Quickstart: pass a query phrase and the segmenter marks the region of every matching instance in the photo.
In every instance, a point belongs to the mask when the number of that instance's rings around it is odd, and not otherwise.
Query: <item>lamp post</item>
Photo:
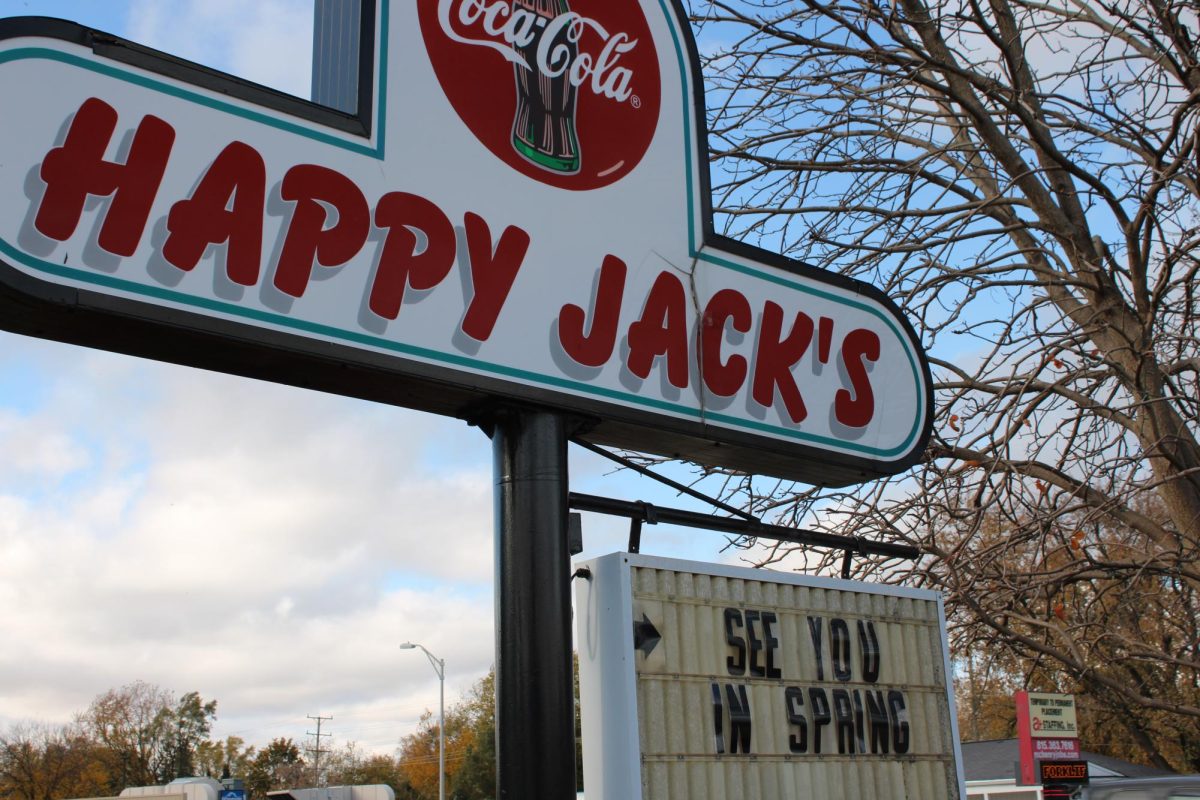
[[[438,659],[422,645],[418,643],[406,642],[399,645],[400,649],[420,649],[426,656],[433,667],[439,679],[440,684],[439,693],[439,744],[438,748],[439,758],[439,800],[445,800],[445,764],[444,757],[445,753],[444,738],[444,659]]]

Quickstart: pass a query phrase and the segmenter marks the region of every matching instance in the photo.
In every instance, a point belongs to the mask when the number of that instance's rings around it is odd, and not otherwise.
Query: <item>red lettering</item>
[[[819,318],[818,329],[818,359],[821,364],[829,364],[834,324],[834,320],[828,317],[823,316]]]
[[[530,235],[522,229],[512,226],[506,227],[493,251],[491,232],[485,220],[478,215],[468,212],[465,216],[465,228],[473,289],[473,295],[461,326],[464,333],[478,341],[485,341],[490,337],[499,314],[507,298],[527,252],[530,242]]]
[[[118,256],[132,256],[138,247],[163,176],[175,137],[174,129],[162,119],[148,115],[139,123],[125,164],[104,161],[104,154],[115,132],[118,116],[114,108],[95,97],[83,103],[72,121],[62,146],[52,149],[47,155],[38,173],[47,186],[34,223],[37,230],[48,237],[61,241],[71,238],[79,223],[88,196],[113,196],[98,236],[99,247]]]
[[[641,318],[630,326],[628,337],[630,350],[627,364],[632,373],[643,379],[648,377],[654,361],[659,356],[666,356],[668,381],[676,388],[687,388],[689,381],[689,347],[686,317],[686,294],[682,282],[670,272],[663,271],[658,277],[652,287]]]
[[[273,283],[282,292],[298,299],[305,293],[315,263],[325,267],[334,267],[345,263],[358,253],[365,242],[370,228],[370,210],[362,193],[354,183],[336,171],[316,165],[303,164],[292,167],[285,175],[281,187],[281,196],[285,201],[294,202],[295,206],[279,259]],[[329,215],[326,204],[336,211],[337,221],[326,229]]]
[[[835,396],[835,415],[838,421],[849,427],[863,427],[871,421],[874,413],[874,399],[869,377],[863,360],[877,361],[880,356],[880,339],[874,332],[864,329],[856,329],[847,336],[842,346],[841,357],[851,382],[851,390],[839,389]]]
[[[391,321],[397,318],[408,286],[419,291],[433,288],[447,276],[453,265],[457,246],[454,229],[448,217],[432,202],[417,195],[401,192],[392,192],[381,197],[375,213],[376,226],[388,229],[369,301],[370,311]],[[424,234],[427,245],[417,254],[418,241],[414,228]]]
[[[578,363],[590,367],[599,367],[608,361],[614,349],[627,272],[627,265],[616,256],[606,255],[602,263],[597,292],[594,302],[593,319],[589,333],[585,335],[586,313],[581,307],[571,304],[564,305],[560,312],[558,324],[559,340],[568,356]]]
[[[266,169],[261,155],[247,144],[234,141],[220,153],[203,177],[190,198],[174,204],[167,218],[168,237],[163,247],[163,257],[179,269],[189,271],[195,267],[209,245],[228,242],[226,254],[226,272],[231,281],[244,286],[254,286],[258,281],[261,261],[266,183]]]
[[[790,369],[806,354],[813,338],[814,324],[811,318],[801,312],[797,312],[791,331],[786,338],[781,338],[784,315],[783,308],[769,300],[764,307],[759,343],[756,355],[753,385],[753,397],[760,405],[769,408],[774,404],[776,387],[783,399],[785,407],[792,422],[799,423],[807,417],[807,409]]]
[[[721,361],[721,348],[724,341],[726,324],[730,321],[734,330],[744,334],[750,331],[752,323],[752,314],[749,303],[741,293],[731,289],[725,289],[713,294],[705,308],[700,338],[700,359],[701,373],[706,387],[714,394],[724,397],[735,395],[747,379],[748,367],[747,360],[741,355],[731,355],[726,363]]]

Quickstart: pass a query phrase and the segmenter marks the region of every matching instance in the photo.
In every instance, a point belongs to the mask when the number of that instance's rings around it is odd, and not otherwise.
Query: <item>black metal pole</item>
[[[564,416],[539,410],[503,409],[491,419],[495,475],[496,551],[496,734],[497,796],[503,800],[573,800],[576,795],[575,744],[570,619],[570,565],[567,534],[568,516],[567,430]]]

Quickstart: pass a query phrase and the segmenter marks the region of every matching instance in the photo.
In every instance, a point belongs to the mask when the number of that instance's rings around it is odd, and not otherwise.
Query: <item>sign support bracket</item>
[[[685,484],[673,480],[629,459],[577,437],[571,437],[572,443],[632,471],[661,483],[681,493],[702,501],[716,508],[756,524],[761,522],[760,518],[751,513],[721,501]],[[646,520],[654,525],[655,520]],[[630,552],[637,552],[631,549]]]
[[[573,800],[576,795],[576,741],[574,711],[570,592],[571,570],[568,548],[568,475],[567,460],[568,420],[564,414],[508,405],[493,412],[486,426],[493,443],[495,493],[496,735],[497,797],[511,799]]]
[[[630,546],[641,547],[641,523],[654,524],[660,523],[707,530],[740,537],[757,537],[798,544],[810,547],[844,551],[843,571],[852,555],[877,556],[888,558],[915,559],[920,557],[921,551],[916,547],[892,542],[867,540],[859,537],[852,537],[707,514],[687,510],[571,492],[569,496],[569,505],[574,510],[626,517],[631,520]]]

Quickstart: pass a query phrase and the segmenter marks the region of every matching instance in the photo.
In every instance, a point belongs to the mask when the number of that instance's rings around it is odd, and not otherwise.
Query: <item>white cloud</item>
[[[63,434],[56,431],[24,425],[19,417],[12,413],[0,413],[0,448],[6,453],[13,454],[0,465],[0,473],[10,479],[56,479],[85,465],[88,460],[87,450]]]
[[[401,640],[419,641],[446,660],[448,703],[484,674],[493,661],[491,446],[484,435],[459,421],[313,392],[0,334],[0,383],[21,388],[0,395],[0,447],[36,454],[37,469],[0,468],[0,642],[0,725],[20,717],[65,722],[99,693],[138,679],[219,701],[216,736],[234,733],[261,745],[278,735],[304,740],[308,714],[334,715],[335,744],[355,739],[366,749],[389,750],[437,700],[437,678],[422,655],[397,648]],[[577,459],[573,490],[693,506],[653,493],[585,454]],[[649,526],[645,531],[646,552],[712,557],[722,540],[712,534]],[[589,515],[586,534],[590,553],[623,547],[628,522]]]
[[[29,456],[0,470],[0,641],[0,707],[6,717],[65,721],[98,693],[139,678],[220,701],[218,731],[238,729],[252,742],[283,734],[302,739],[306,713],[338,713],[347,729],[364,720],[362,744],[387,749],[435,699],[425,664],[396,649],[400,640],[418,639],[447,660],[452,685],[464,689],[485,672],[492,660],[490,460],[487,440],[478,434],[477,459],[435,471],[425,463],[442,437],[454,438],[463,423],[318,393],[5,336],[8,370],[24,347],[46,355],[40,370],[25,365],[26,392],[40,399],[26,410],[20,397],[0,398],[0,448]],[[269,730],[268,721],[295,718],[295,729]]]

